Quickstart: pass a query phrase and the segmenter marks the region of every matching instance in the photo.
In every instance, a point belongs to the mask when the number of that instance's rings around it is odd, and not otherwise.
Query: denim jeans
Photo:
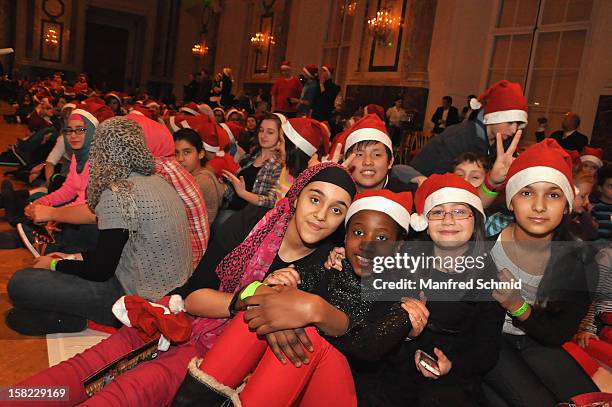
[[[112,313],[111,308],[115,301],[125,294],[124,290],[115,276],[104,282],[96,282],[60,272],[42,269],[27,268],[15,272],[7,284],[8,295],[16,308],[40,311],[41,314],[48,312],[87,319],[106,325],[114,325],[118,322]]]

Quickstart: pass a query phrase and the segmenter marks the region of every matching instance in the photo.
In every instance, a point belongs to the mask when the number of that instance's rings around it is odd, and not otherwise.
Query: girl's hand
[[[244,316],[244,320],[248,324],[250,329],[255,331],[259,335],[263,335],[281,330],[292,329],[303,327],[312,324],[315,318],[317,296],[294,288],[282,286],[275,287],[278,293],[270,295],[255,295],[245,299],[244,303],[247,307]]]
[[[430,314],[426,306],[427,299],[422,291],[419,294],[420,299],[408,298],[403,299],[401,306],[409,315],[410,320],[412,327],[411,331],[409,333],[409,337],[414,338],[420,335],[427,325],[428,319]]]
[[[55,208],[50,206],[39,204],[34,204],[26,206],[26,211],[24,211],[27,217],[31,219],[33,222],[38,224],[48,222],[53,220],[53,216]]]
[[[241,176],[239,180],[235,175],[230,172],[226,170],[222,170],[222,174],[224,178],[228,180],[232,185],[237,195],[242,198],[245,192],[247,192],[244,177]]]
[[[448,374],[452,367],[452,363],[438,347],[434,348],[434,353],[437,358],[438,367],[440,372],[439,376],[434,374],[430,372],[426,369],[419,363],[421,352],[421,350],[417,350],[415,353],[415,363],[418,371],[424,376],[431,379],[437,379],[441,376]]]
[[[281,363],[286,364],[288,358],[295,367],[300,367],[302,363],[309,364],[308,352],[313,352],[314,348],[303,327],[296,329],[292,329],[274,332],[266,335],[266,339],[270,348]]]
[[[56,259],[58,258],[49,255],[45,255],[47,256],[41,256],[35,259],[32,266],[33,268],[44,269],[50,270],[50,266],[51,260]]]
[[[342,260],[346,258],[345,251],[345,247],[334,247],[330,252],[327,259],[324,264],[324,267],[329,270],[329,269],[333,268],[339,271],[342,271]]]
[[[269,285],[282,285],[296,288],[301,282],[299,273],[295,269],[295,267],[292,263],[289,267],[277,270],[269,274],[266,278],[263,283]]]
[[[579,332],[573,337],[573,341],[581,347],[584,348],[588,347],[589,342],[591,339],[598,340],[598,336],[589,332]]]
[[[519,289],[496,289],[492,291],[493,298],[505,309],[512,312],[515,311],[523,305],[524,300],[520,293]],[[515,281],[514,277],[511,272],[507,269],[503,269],[498,275],[499,282],[513,282]]]

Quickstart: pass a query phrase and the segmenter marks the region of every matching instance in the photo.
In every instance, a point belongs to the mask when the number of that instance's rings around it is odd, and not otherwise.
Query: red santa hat
[[[302,118],[293,118],[288,120],[282,124],[283,133],[296,147],[311,157],[317,152],[320,146],[325,144],[324,139],[328,137],[326,131],[319,122],[313,119],[304,117]]]
[[[245,129],[237,123],[233,122],[227,122],[225,123],[221,123],[219,124],[228,137],[230,142],[236,143],[242,134]]]
[[[419,231],[425,230],[428,226],[427,215],[432,208],[438,205],[449,203],[464,203],[469,205],[480,212],[485,219],[485,215],[481,199],[476,188],[462,178],[452,173],[445,174],[433,174],[426,179],[418,188],[415,195],[415,212],[411,216],[410,223],[414,230]]]
[[[210,106],[204,103],[202,103],[197,105],[198,109],[198,111],[202,114],[207,115],[212,118],[215,118],[214,113]]]
[[[230,108],[225,114],[225,121],[227,122],[231,116],[232,114],[237,113],[243,116],[244,119],[246,119],[246,117],[243,112],[235,108]]]
[[[322,65],[321,69],[329,74],[330,77],[333,76],[334,69],[331,66],[327,65]]]
[[[517,83],[513,83],[506,80],[502,80],[494,84],[478,97],[470,99],[470,106],[473,110],[477,110],[485,106],[483,123],[487,125],[508,122],[521,122],[521,128],[526,127],[528,116],[527,109],[527,101],[523,94],[521,86]]]
[[[315,78],[318,72],[318,69],[316,65],[309,64],[309,65],[304,66],[302,70],[305,75],[309,78]]]
[[[603,167],[603,148],[597,148],[589,146],[585,146],[580,154],[580,161],[583,162],[588,161],[593,163],[599,168]]]
[[[75,115],[81,116],[83,118],[87,120],[95,127],[96,127],[105,120],[110,118],[114,116],[113,112],[108,106],[103,103],[102,104],[90,102],[81,102],[71,113],[70,118]]]
[[[138,105],[135,105],[135,106],[131,108],[129,113],[132,114],[141,115],[146,117],[150,119],[152,119],[152,115],[150,110],[146,107]]]
[[[123,105],[123,101],[119,94],[115,92],[109,92],[105,95],[105,99],[107,99],[107,100],[111,98],[117,100],[117,102],[120,104],[118,105]]]
[[[177,114],[169,117],[168,122],[171,132],[175,132],[183,128],[194,128],[189,122],[195,125],[196,121],[191,121],[195,117],[200,117],[186,114]]]
[[[572,167],[576,167],[577,166],[581,163],[581,157],[579,152],[575,150],[564,150],[570,155],[572,166]]]
[[[63,95],[68,98],[73,99],[76,97],[76,94],[73,87],[68,85],[64,87],[64,90]]]
[[[195,116],[201,115],[200,114],[197,103],[191,102],[190,102],[179,109],[179,112],[181,112]]]
[[[376,141],[381,143],[389,148],[389,150],[393,151],[392,141],[387,132],[384,122],[375,114],[371,113],[363,117],[354,124],[354,125],[337,136],[332,147],[332,152],[340,142],[343,146],[343,155],[354,145],[363,141]]]
[[[207,116],[200,116],[208,120],[191,120],[190,123],[186,121],[183,122],[183,128],[191,128],[197,132],[202,140],[205,151],[215,153],[219,152],[221,150],[219,141],[221,132],[221,130],[218,125]]]
[[[575,195],[575,191],[572,179],[572,161],[570,155],[560,147],[556,140],[547,138],[541,142],[530,146],[512,162],[507,174],[505,190],[506,196],[506,204],[510,209],[511,200],[515,194],[519,192],[522,188],[536,182],[548,182],[556,185],[563,191],[571,211],[573,200]]]
[[[161,106],[158,102],[153,99],[148,99],[143,103],[144,105],[145,106],[149,108],[155,106],[159,108],[161,108]]]
[[[375,104],[369,104],[365,106],[364,111],[364,115],[372,114],[372,113],[376,114],[383,122],[385,119],[385,111],[383,106]]]
[[[386,189],[366,191],[358,193],[349,208],[345,220],[345,225],[348,225],[349,219],[358,212],[364,210],[371,210],[381,212],[387,214],[405,230],[409,231],[411,217],[410,213],[413,203],[411,192],[406,192],[396,193]]]
[[[137,329],[137,333],[146,343],[159,336],[158,350],[167,351],[171,343],[179,343],[187,341],[191,336],[191,323],[189,317],[186,316],[184,309],[179,303],[183,302],[177,294],[171,297],[164,297],[164,299],[168,298],[167,304],[152,303],[139,296],[123,296],[118,299],[112,307],[112,311],[119,321],[129,327],[133,327]]]
[[[280,68],[282,69],[283,68],[291,69],[291,65],[290,61],[284,60],[286,61],[282,61]]]

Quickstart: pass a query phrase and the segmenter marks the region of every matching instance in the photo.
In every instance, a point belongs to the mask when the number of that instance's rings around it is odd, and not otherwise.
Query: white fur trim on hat
[[[287,121],[281,125],[284,133],[294,144],[297,147],[311,157],[316,153],[317,149],[298,133],[293,127],[289,121]]]
[[[377,141],[383,144],[393,151],[392,141],[389,136],[385,133],[377,129],[373,128],[362,128],[352,132],[347,138],[344,147],[344,153],[348,152],[348,149],[359,142],[364,141]]]
[[[63,111],[65,109],[70,108],[74,109],[78,106],[76,104],[72,103],[68,103],[64,104],[64,105],[61,110]]]
[[[505,191],[507,208],[510,208],[511,201],[515,194],[519,192],[524,187],[537,182],[548,182],[557,185],[563,192],[571,210],[573,205],[574,191],[567,177],[560,171],[551,167],[545,166],[535,166],[526,168],[518,172],[508,180]]]
[[[446,203],[451,203],[455,202],[460,203],[465,203],[470,205],[480,212],[485,218],[486,217],[480,197],[471,193],[464,189],[452,187],[444,187],[430,194],[426,199],[424,205],[423,215],[426,216],[433,207]]]
[[[483,123],[486,125],[493,124],[515,122],[521,122],[526,124],[527,122],[528,115],[526,111],[518,109],[513,110],[509,110],[493,112],[488,113],[484,115]]]
[[[324,65],[320,68],[329,74],[331,77],[332,75],[332,74],[328,67]]]
[[[84,117],[92,123],[94,127],[96,127],[100,124],[98,120],[94,115],[87,111],[82,109],[76,109],[72,111],[71,115],[78,114]]]
[[[411,214],[410,220],[410,224],[411,226],[414,230],[419,232],[425,230],[428,226],[428,222],[426,217],[415,212]]]
[[[366,210],[372,210],[382,212],[388,215],[407,231],[409,230],[410,224],[410,213],[401,205],[396,202],[381,196],[368,196],[357,200],[350,206],[347,212],[345,220],[345,225],[347,225],[350,218],[359,211]]]
[[[158,102],[152,101],[150,102],[145,105],[146,107],[155,106],[160,107],[160,104],[156,103]]]
[[[599,157],[592,155],[582,155],[584,156],[580,156],[580,158],[581,162],[588,161],[589,161],[595,164],[600,168],[603,167],[603,163],[601,159],[599,159]]]
[[[281,64],[280,68],[286,68],[291,69],[291,66],[286,64]]]
[[[205,150],[209,152],[216,153],[220,151],[220,147],[218,146],[213,146],[208,144],[202,140],[203,145]]]
[[[179,130],[180,130],[180,128],[175,122],[175,117],[173,116],[172,115],[169,119],[169,124],[172,131],[175,132]]]
[[[309,72],[306,68],[307,67],[303,67],[302,70],[305,75],[310,78],[314,78],[314,75]]]
[[[471,98],[469,104],[471,109],[474,110],[478,110],[483,107],[482,106],[481,102],[476,98]]]
[[[282,125],[283,124],[288,120],[286,116],[280,113],[275,112],[275,113],[272,114],[276,115],[280,120]]]
[[[220,125],[225,131],[228,135],[230,139],[232,142],[236,142],[235,138],[231,130],[228,125],[224,123],[220,123]]]
[[[200,114],[199,112],[198,112],[193,109],[186,107],[181,107],[179,110],[179,112],[183,112],[190,113],[196,116]]]

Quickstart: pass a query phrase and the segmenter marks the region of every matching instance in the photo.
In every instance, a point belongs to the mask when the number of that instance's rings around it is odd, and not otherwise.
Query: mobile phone
[[[421,350],[420,353],[419,364],[431,373],[437,376],[441,375],[438,363],[436,359],[430,355],[425,352]]]

